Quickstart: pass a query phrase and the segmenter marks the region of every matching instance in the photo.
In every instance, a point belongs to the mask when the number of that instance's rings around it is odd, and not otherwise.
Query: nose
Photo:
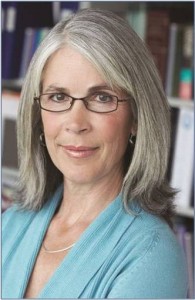
[[[90,112],[86,109],[84,102],[81,100],[75,100],[70,110],[67,110],[65,120],[66,118],[65,128],[67,132],[72,133],[78,134],[85,133],[89,132],[91,128],[90,116]]]

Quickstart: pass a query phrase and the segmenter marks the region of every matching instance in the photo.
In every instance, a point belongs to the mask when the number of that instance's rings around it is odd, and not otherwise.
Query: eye
[[[109,94],[101,93],[102,94],[98,94],[94,95],[94,99],[93,100],[104,103],[113,102],[115,100],[115,96]]]
[[[57,102],[68,101],[69,99],[69,98],[66,94],[62,93],[56,93],[52,94],[48,94],[48,100],[51,100]]]

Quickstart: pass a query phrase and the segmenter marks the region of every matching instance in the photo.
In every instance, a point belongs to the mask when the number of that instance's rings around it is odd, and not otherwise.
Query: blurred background
[[[60,2],[45,2],[27,1],[21,2],[1,1],[2,34],[2,155],[2,211],[6,210],[12,203],[12,192],[17,181],[18,171],[16,136],[16,123],[18,104],[20,100],[21,87],[31,59],[38,46],[54,25],[61,19],[71,15],[78,10],[92,7],[110,10],[127,20],[140,37],[146,42],[153,56],[171,107],[172,125],[172,142],[167,177],[173,187],[180,189],[175,201],[177,210],[177,215],[174,221],[176,234],[185,251],[188,265],[189,283],[188,298],[194,298],[194,289],[193,284],[194,280],[193,259],[194,206],[193,202],[194,196],[194,94],[193,86],[194,78],[193,56],[194,52],[193,46],[194,12],[194,2],[162,2],[156,1],[148,2],[132,1],[86,2],[82,1]]]

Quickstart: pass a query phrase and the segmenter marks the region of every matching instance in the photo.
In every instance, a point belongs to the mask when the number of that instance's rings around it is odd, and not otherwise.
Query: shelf
[[[176,213],[180,216],[184,217],[188,217],[193,218],[194,216],[194,208],[192,207],[176,207]]]
[[[169,104],[173,107],[181,108],[183,107],[187,107],[193,109],[194,107],[194,101],[192,99],[186,100],[188,99],[184,99],[176,98],[168,97]]]
[[[2,185],[14,186],[18,179],[19,172],[18,169],[14,169],[8,168],[3,166],[2,169]]]
[[[14,79],[16,80],[12,79],[14,80],[2,80],[2,88],[5,89],[19,91],[21,90],[22,86],[24,80],[22,79]]]

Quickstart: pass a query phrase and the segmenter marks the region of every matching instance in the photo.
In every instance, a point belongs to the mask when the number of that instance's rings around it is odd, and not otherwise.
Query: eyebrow
[[[90,87],[87,91],[87,95],[88,94],[102,90],[108,90],[113,92],[117,92],[112,89],[112,88],[105,84],[100,85]],[[64,87],[60,87],[56,85],[52,84],[47,87],[47,89],[43,92],[46,93],[54,91],[61,92],[68,94],[70,93],[69,89],[68,89]]]

